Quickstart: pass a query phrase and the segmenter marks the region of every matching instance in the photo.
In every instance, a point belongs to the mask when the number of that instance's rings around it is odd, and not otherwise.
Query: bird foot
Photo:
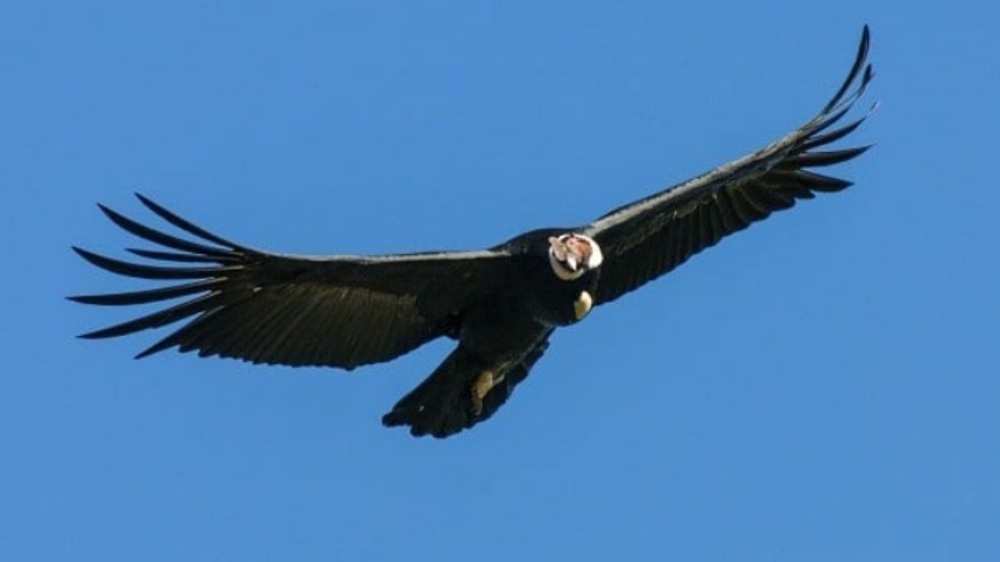
[[[497,377],[492,370],[484,370],[475,380],[471,387],[470,392],[472,403],[472,414],[477,417],[482,414],[483,406],[483,399],[489,392],[493,388],[503,380],[503,375]]]

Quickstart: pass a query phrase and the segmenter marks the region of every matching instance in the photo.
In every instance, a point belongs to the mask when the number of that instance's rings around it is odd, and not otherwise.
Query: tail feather
[[[524,357],[514,368],[504,374],[503,379],[488,391],[478,405],[473,395],[473,384],[483,371],[489,368],[476,358],[460,344],[431,375],[398,402],[382,419],[384,426],[410,426],[410,433],[415,436],[431,435],[440,438],[452,435],[488,419],[508,400],[515,386],[526,378],[535,362],[541,357],[548,346],[547,334]]]

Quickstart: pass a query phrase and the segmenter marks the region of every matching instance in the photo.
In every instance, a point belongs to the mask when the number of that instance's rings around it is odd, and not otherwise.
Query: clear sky
[[[397,560],[996,560],[1000,549],[1000,296],[998,155],[1000,151],[1000,14],[988,2],[368,2],[193,2],[97,2],[9,2],[0,11],[0,185],[3,189],[3,344],[0,366],[0,559],[8,561]],[[418,439],[380,426],[380,416],[439,363],[451,344],[438,342],[395,362],[354,370],[276,368],[169,353],[136,362],[130,357],[162,334],[146,333],[117,341],[85,342],[72,336],[128,317],[128,312],[72,304],[65,295],[121,290],[142,285],[93,269],[69,251],[71,243],[116,255],[136,242],[100,216],[96,201],[148,220],[131,193],[139,190],[213,231],[249,245],[295,253],[373,253],[486,247],[534,227],[583,223],[612,208],[756,149],[803,122],[825,103],[847,72],[864,22],[872,26],[876,79],[867,99],[882,106],[845,145],[875,143],[873,151],[835,170],[858,183],[848,191],[810,201],[722,242],[664,278],[561,331],[530,377],[491,421],[449,440]]]

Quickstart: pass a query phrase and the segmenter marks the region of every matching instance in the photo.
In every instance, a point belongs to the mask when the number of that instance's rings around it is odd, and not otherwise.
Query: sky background
[[[633,2],[576,2],[169,2],[20,2],[0,8],[0,171],[3,259],[0,377],[0,559],[9,561],[396,560],[996,560],[1000,552],[1000,296],[998,155],[1000,151],[1000,14],[986,2]],[[865,22],[872,26],[876,79],[866,100],[882,106],[845,145],[876,143],[868,154],[835,170],[858,184],[842,194],[819,197],[722,242],[669,275],[555,335],[549,352],[498,415],[473,430],[442,442],[380,427],[379,417],[444,358],[451,344],[439,341],[397,361],[353,371],[264,367],[169,353],[134,362],[132,355],[164,334],[146,333],[117,341],[83,342],[73,335],[127,318],[130,312],[72,304],[62,297],[142,286],[92,268],[69,251],[71,243],[115,255],[136,241],[103,219],[97,201],[144,220],[152,218],[131,195],[138,190],[211,230],[248,245],[295,253],[374,253],[487,247],[529,228],[578,223],[760,147],[811,117],[841,84]]]

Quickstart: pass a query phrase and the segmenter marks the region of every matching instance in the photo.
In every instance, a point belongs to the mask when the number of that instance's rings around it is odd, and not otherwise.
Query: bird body
[[[147,226],[101,205],[100,209],[118,226],[158,248],[128,250],[149,263],[125,261],[74,248],[87,262],[120,275],[177,283],[143,291],[69,297],[85,304],[120,306],[181,300],[150,314],[81,336],[85,338],[113,337],[189,321],[139,354],[140,358],[170,348],[267,364],[349,368],[391,360],[441,336],[457,340],[457,346],[430,376],[397,403],[382,419],[387,426],[406,425],[414,435],[448,436],[488,419],[504,404],[547,349],[552,331],[585,319],[593,307],[608,303],[669,271],[725,237],[817,193],[841,191],[851,183],[811,171],[861,155],[868,147],[828,150],[824,147],[852,133],[866,117],[833,129],[863,93],[873,74],[866,61],[870,39],[866,26],[853,67],[839,90],[815,118],[765,148],[680,184],[618,208],[583,226],[532,230],[486,250],[370,256],[299,256],[273,253],[236,244],[191,223],[142,195],[138,198],[150,211],[184,234],[183,238]]]

